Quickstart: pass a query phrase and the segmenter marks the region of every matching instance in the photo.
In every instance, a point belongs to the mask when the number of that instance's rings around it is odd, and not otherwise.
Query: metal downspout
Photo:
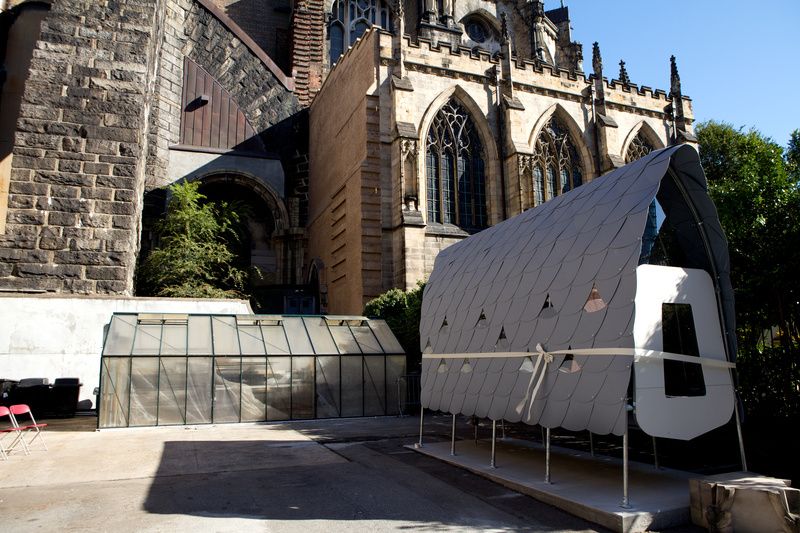
[[[501,220],[507,219],[506,196],[505,158],[504,133],[504,129],[503,125],[504,121],[502,101],[500,73],[500,68],[499,63],[495,67],[495,88],[497,104],[497,113],[498,147],[499,159],[501,192],[500,196],[501,200]]]

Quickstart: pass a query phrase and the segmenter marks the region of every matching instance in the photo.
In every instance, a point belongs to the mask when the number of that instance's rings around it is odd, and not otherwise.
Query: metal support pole
[[[478,418],[475,416],[473,416],[474,432],[474,443],[477,447],[478,439]]]
[[[419,441],[415,445],[416,448],[422,448],[423,446],[423,433],[424,411],[424,407],[420,406],[420,422]]]
[[[739,403],[740,402],[736,401],[734,410],[738,439],[742,468],[743,471],[747,472],[748,470],[743,439],[743,436],[741,427],[739,411]]]
[[[496,468],[496,422],[494,419],[492,422],[492,436],[491,457],[490,468]]]
[[[504,424],[504,420],[501,419],[501,429],[502,435],[501,440],[505,440],[506,438],[505,428]]]
[[[628,509],[631,508],[628,492],[629,486],[628,449],[628,431],[626,427],[625,433],[623,435],[623,498],[620,507],[624,509]]]
[[[659,469],[659,464],[657,452],[657,448],[656,437],[652,437],[653,450],[654,458],[654,465],[656,469]]]
[[[593,458],[595,456],[593,440],[593,435],[591,431],[589,431],[589,435],[590,453]]]
[[[546,428],[545,435],[546,433],[545,448],[546,453],[545,462],[545,482],[549,484],[551,483],[551,474],[550,469],[551,463],[550,440],[550,436],[551,432],[550,428]]]
[[[451,449],[450,453],[451,457],[456,455],[455,450],[455,440],[456,420],[456,416],[454,413],[452,416],[451,439]]]

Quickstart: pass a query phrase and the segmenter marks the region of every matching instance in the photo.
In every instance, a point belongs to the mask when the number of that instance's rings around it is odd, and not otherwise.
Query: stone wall
[[[9,209],[5,234],[0,237],[0,289],[93,293],[131,294],[140,222],[141,188],[147,147],[152,81],[164,0],[55,0],[41,27],[41,36],[35,47],[18,119],[9,189]]]
[[[152,130],[150,143],[154,148],[148,170],[148,188],[165,186],[180,177],[168,175],[169,146],[179,144],[184,57],[189,57],[215,78],[231,95],[256,131],[263,132],[294,114],[300,107],[292,91],[294,84],[292,79],[286,77],[263,51],[232,21],[207,0],[169,0],[167,4],[164,39],[159,62],[157,95],[151,120]]]
[[[376,97],[368,95],[368,90],[375,82],[375,69],[377,34],[373,31],[367,33],[344,57],[348,60],[340,62],[332,71],[314,101],[309,114],[310,158],[309,248],[307,268],[314,259],[321,268],[320,277],[326,281],[329,300],[328,313],[360,313],[366,300],[381,293],[380,161],[379,106]]]
[[[200,64],[226,88],[259,133],[285,121],[299,109],[293,83],[255,43],[208,0],[55,0],[44,20],[34,50],[17,123],[9,185],[9,204],[6,232],[0,236],[0,290],[116,294],[131,295],[140,236],[144,190],[172,183],[177,177],[168,175],[169,147],[179,141],[184,55]]]
[[[291,5],[290,0],[213,0],[217,5],[262,48],[286,74],[290,74],[290,60],[291,44],[290,39]]]

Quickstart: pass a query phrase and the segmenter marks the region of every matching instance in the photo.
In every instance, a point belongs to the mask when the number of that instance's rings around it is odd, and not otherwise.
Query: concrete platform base
[[[596,457],[577,451],[551,447],[551,483],[545,483],[545,451],[540,444],[513,439],[497,439],[496,468],[490,468],[491,442],[456,441],[456,456],[450,456],[450,442],[425,443],[421,449],[409,444],[408,448],[468,470],[514,490],[614,531],[629,533],[650,530],[659,530],[690,523],[688,473],[664,469],[638,463],[629,463],[629,509],[621,508],[623,492],[622,464],[620,460],[604,457]]]

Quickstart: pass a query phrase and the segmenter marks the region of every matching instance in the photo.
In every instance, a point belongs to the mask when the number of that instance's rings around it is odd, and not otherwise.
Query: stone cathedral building
[[[165,212],[165,186],[180,180],[200,180],[202,191],[212,199],[236,200],[249,204],[248,241],[239,254],[261,273],[254,286],[264,312],[360,313],[365,302],[392,287],[410,288],[429,274],[438,251],[460,239],[575,188],[656,148],[693,141],[691,101],[682,94],[678,71],[673,58],[669,92],[633,84],[621,62],[619,70],[604,65],[597,43],[590,51],[572,39],[568,7],[546,6],[538,0],[294,0],[1,0],[0,15],[0,291],[133,296],[137,258],[153,246],[152,225]]]

